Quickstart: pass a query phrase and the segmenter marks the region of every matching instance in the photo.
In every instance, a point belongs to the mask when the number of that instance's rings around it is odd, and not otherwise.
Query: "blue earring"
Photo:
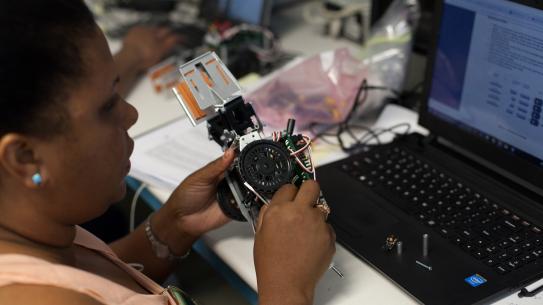
[[[43,180],[41,174],[38,172],[37,172],[32,176],[32,180],[33,182],[36,186],[40,186],[42,184]]]

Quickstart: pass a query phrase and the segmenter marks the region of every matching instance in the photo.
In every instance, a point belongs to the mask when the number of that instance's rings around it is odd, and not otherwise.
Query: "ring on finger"
[[[320,201],[314,206],[317,208],[325,215],[325,220],[327,219],[331,211],[330,207],[329,206],[326,202],[322,201]]]

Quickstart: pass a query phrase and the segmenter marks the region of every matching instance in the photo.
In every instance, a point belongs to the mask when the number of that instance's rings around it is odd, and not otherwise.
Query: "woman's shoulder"
[[[159,295],[153,296],[149,295],[144,291],[140,291],[136,283],[130,287],[128,280],[119,282],[102,274],[89,271],[72,266],[56,263],[32,256],[17,254],[2,254],[0,258],[0,304],[87,304],[91,305],[106,304],[141,304],[141,299],[156,298],[148,304],[158,304],[161,300]],[[18,299],[17,294],[24,292],[25,295]],[[43,290],[48,292],[51,288],[51,293],[42,294]],[[35,297],[38,302],[30,302]],[[12,299],[18,302],[7,301]],[[42,302],[42,298],[48,302]],[[128,274],[126,279],[130,279]]]
[[[68,289],[52,286],[24,284],[14,284],[12,285],[0,287],[0,304],[21,305],[31,304],[52,305],[70,305],[74,304],[85,305],[104,305],[104,304],[88,295]]]
[[[52,263],[68,264],[69,266],[70,263],[61,258],[61,256],[52,252],[52,251],[37,247],[21,244],[23,243],[0,239],[0,265],[6,256],[11,258],[11,255],[20,255],[22,257],[38,259]],[[74,246],[81,247],[95,251],[103,255],[116,256],[111,248],[101,240],[81,227],[77,226],[76,229],[76,235],[74,241]]]

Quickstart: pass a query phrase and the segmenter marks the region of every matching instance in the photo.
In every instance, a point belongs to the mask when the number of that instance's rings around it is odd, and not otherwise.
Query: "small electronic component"
[[[390,251],[396,246],[398,242],[398,238],[395,235],[391,234],[386,238],[385,242],[384,247],[385,250]]]
[[[263,204],[268,204],[275,192],[285,184],[290,183],[300,186],[305,180],[316,179],[315,171],[311,157],[310,137],[294,133],[295,119],[288,120],[285,130],[273,132],[268,138],[264,135],[262,125],[250,104],[245,102],[241,94],[241,90],[236,80],[215,53],[209,52],[179,67],[181,78],[179,83],[174,89],[175,94],[193,125],[206,121],[210,139],[219,144],[224,149],[233,148],[236,154],[232,168],[228,171],[224,180],[219,184],[217,199],[224,213],[232,219],[240,221],[249,221],[254,229],[259,211]],[[318,203],[325,203],[322,193]]]

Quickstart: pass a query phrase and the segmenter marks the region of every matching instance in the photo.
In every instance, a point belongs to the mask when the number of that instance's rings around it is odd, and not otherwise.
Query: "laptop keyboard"
[[[399,147],[391,147],[364,153],[359,158],[341,163],[341,169],[382,196],[387,198],[401,209],[425,225],[431,228],[475,258],[492,267],[500,274],[505,274],[543,258],[543,236],[541,228],[520,217],[511,211],[501,206],[454,178],[439,170],[410,152]],[[398,200],[393,197],[399,197],[404,200]]]

